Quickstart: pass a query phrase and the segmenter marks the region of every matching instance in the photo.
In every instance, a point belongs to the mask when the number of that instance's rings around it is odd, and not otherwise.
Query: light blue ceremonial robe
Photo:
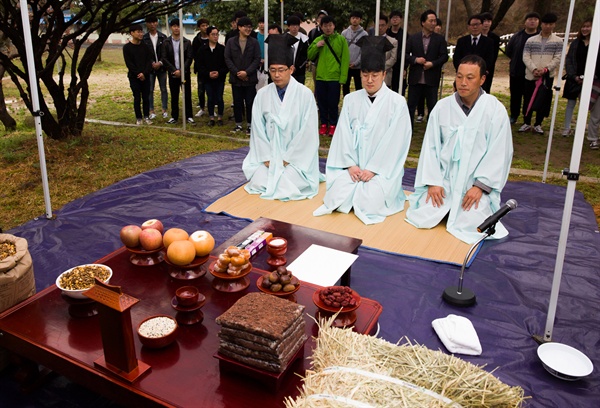
[[[438,102],[430,114],[419,160],[415,182],[415,193],[409,196],[410,207],[406,214],[406,221],[419,228],[433,228],[448,214],[447,231],[466,243],[474,243],[484,235],[477,232],[477,227],[489,216],[500,208],[500,194],[507,180],[510,169],[513,151],[511,127],[505,107],[492,95],[482,93],[467,117],[453,95],[447,97]],[[465,194],[477,180],[492,189],[489,194],[483,193],[477,209],[473,206],[469,211],[462,210],[462,201]],[[443,186],[445,193],[444,204],[440,207],[433,207],[431,200],[425,203],[429,186]],[[504,238],[509,232],[498,222],[493,238]]]
[[[318,150],[319,145],[317,109],[313,93],[310,89],[299,83],[291,77],[282,102],[279,97],[274,82],[259,90],[253,104],[251,129],[250,150],[243,162],[242,168],[246,177],[249,181],[245,188],[250,194],[260,194],[261,198],[285,201],[312,198],[318,193],[318,186],[320,179]],[[263,163],[270,162],[269,168]],[[286,167],[284,161],[289,163]]]
[[[404,166],[411,140],[411,128],[407,105],[403,97],[389,89],[384,83],[372,103],[364,89],[348,94],[345,98],[336,130],[332,140],[327,161],[326,172],[327,189],[323,205],[314,211],[313,215],[317,216],[331,213],[336,210],[347,214],[353,207],[355,215],[365,224],[373,224],[383,222],[385,217],[403,210],[406,198],[402,185]],[[369,170],[376,175],[367,182],[353,182],[347,169],[355,165],[364,170]]]

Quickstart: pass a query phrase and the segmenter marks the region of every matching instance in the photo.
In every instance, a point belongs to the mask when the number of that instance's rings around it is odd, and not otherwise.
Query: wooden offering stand
[[[96,367],[110,374],[116,375],[125,380],[132,383],[148,372],[151,367],[147,364],[137,359],[135,349],[130,308],[140,301],[139,300],[122,292],[121,287],[109,285],[96,278],[95,285],[85,292],[84,295],[98,302],[98,311],[104,355],[93,361]]]
[[[196,256],[190,264],[181,266],[173,263],[169,260],[167,254],[164,257],[165,262],[169,265],[169,275],[173,278],[179,280],[187,280],[196,279],[202,277],[206,274],[206,270],[202,267],[210,257],[207,255],[202,257]]]

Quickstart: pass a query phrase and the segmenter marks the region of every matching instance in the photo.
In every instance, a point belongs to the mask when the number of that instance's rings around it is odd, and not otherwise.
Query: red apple
[[[155,250],[162,247],[162,235],[157,229],[151,228],[147,228],[149,229],[142,230],[140,234],[139,239],[141,245],[144,250]]]
[[[141,224],[141,229],[143,230],[151,228],[158,230],[162,235],[164,232],[164,228],[163,224],[160,220],[156,219],[150,219]]]
[[[215,245],[215,240],[209,232],[202,230],[198,230],[200,231],[196,231],[190,235],[189,240],[195,245],[196,255],[200,257],[208,255],[211,252]]]
[[[135,225],[127,225],[121,229],[120,234],[120,238],[124,245],[131,248],[136,247],[140,245],[140,234],[142,230],[139,226]]]

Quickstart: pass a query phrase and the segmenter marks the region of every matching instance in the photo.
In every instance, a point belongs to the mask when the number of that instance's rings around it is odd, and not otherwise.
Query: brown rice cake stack
[[[222,328],[218,334],[220,340],[219,353],[232,359],[263,370],[280,373],[284,371],[293,356],[306,341],[305,324],[303,314],[305,307],[271,295],[257,292],[248,294],[241,298],[229,309],[215,320]]]

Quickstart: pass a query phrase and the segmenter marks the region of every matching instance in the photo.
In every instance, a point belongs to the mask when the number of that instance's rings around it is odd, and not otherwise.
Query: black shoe
[[[208,126],[211,127],[215,126],[215,122],[212,118],[210,121],[209,119]]]
[[[217,125],[219,126],[223,126],[223,122],[222,119],[218,119],[217,121]]]
[[[243,131],[242,127],[238,125],[236,125],[234,129],[233,128],[232,133],[236,133],[241,132]]]
[[[249,135],[251,134],[251,128],[249,125],[246,130],[246,134]]]

